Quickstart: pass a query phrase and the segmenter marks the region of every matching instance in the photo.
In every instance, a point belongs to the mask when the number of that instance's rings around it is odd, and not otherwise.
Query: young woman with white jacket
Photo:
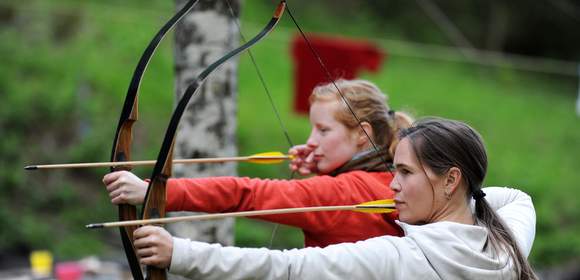
[[[396,172],[390,187],[395,191],[395,201],[399,216],[399,224],[405,232],[404,237],[384,236],[353,243],[344,243],[321,248],[309,248],[280,251],[276,250],[228,247],[172,237],[160,227],[146,226],[135,231],[135,246],[143,264],[169,268],[169,272],[183,275],[187,277],[209,279],[537,279],[526,258],[530,252],[535,234],[535,212],[530,197],[521,191],[505,188],[480,188],[487,169],[487,158],[481,137],[476,131],[464,123],[441,119],[425,119],[403,132],[394,157]]]

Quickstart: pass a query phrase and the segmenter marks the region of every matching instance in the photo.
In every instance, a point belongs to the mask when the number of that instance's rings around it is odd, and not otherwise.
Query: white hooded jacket
[[[487,240],[487,231],[484,227],[450,222],[440,222],[423,225],[410,225],[402,222],[398,222],[405,232],[405,237],[384,236],[353,243],[344,243],[321,248],[310,248],[286,250],[282,251],[276,250],[228,247],[175,238],[170,272],[198,279],[368,279],[516,279],[510,258],[504,253],[496,255],[489,245],[483,250]],[[530,253],[535,234],[535,211],[530,197],[521,191],[513,189],[493,187],[484,189],[487,199],[513,233],[523,254],[527,257]]]

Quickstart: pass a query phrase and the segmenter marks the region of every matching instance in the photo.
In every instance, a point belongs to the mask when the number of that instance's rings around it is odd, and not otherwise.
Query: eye
[[[409,169],[405,168],[399,168],[395,171],[398,173],[402,175],[407,175],[411,174],[411,171]]]

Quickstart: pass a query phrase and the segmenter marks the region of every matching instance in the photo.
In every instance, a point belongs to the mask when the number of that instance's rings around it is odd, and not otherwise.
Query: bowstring
[[[250,49],[247,49],[247,51],[253,66],[259,78],[261,84],[267,96],[272,109],[283,132],[285,138],[288,143],[290,149],[294,146],[293,142],[286,127],[283,122],[280,114],[274,102],[270,91],[265,81],[265,79],[257,64],[255,58]],[[239,21],[239,19],[235,16],[235,12],[229,0],[226,1],[228,8],[234,19],[234,22],[236,26],[242,42],[246,42],[245,36],[243,35]],[[275,223],[274,227],[273,227],[269,243],[268,248],[271,248],[276,235],[279,228],[279,224]],[[290,175],[289,179],[293,179],[295,175],[295,170]]]
[[[293,15],[290,6],[286,2],[286,10],[292,21],[307,44],[307,45],[314,57],[318,62],[326,76],[329,81],[333,84],[340,96],[342,100],[347,107],[351,114],[353,115],[359,126],[368,139],[376,153],[380,158],[387,168],[388,172],[393,176],[392,165],[387,162],[385,158],[380,152],[379,148],[367,132],[362,126],[362,122],[355,112],[350,104],[341,90],[337,85],[326,65],[319,54],[313,46],[302,29]]]

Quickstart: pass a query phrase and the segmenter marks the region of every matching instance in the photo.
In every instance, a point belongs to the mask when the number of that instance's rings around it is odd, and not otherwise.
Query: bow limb
[[[258,76],[260,82],[265,91],[266,95],[280,126],[288,144],[289,144],[289,148],[293,147],[294,145],[286,127],[283,122],[281,117],[276,107],[271,94],[266,84],[265,79],[260,70],[257,63],[255,58],[252,53],[252,52],[249,48],[247,51],[254,68]],[[245,36],[243,34],[239,22],[239,20],[235,20],[236,27],[241,38],[244,43],[246,42]],[[231,15],[235,18],[235,13],[233,8],[230,2],[230,0],[226,0],[229,10]]]
[[[111,162],[130,160],[132,137],[132,126],[138,119],[138,93],[141,81],[147,66],[151,58],[161,41],[169,30],[195,5],[198,0],[191,0],[162,27],[151,41],[143,53],[134,71],[127,93],[115,135],[111,156]],[[137,227],[121,227],[120,232],[124,248],[129,264],[133,278],[139,280],[143,279],[141,268],[133,245],[133,232]],[[119,205],[119,220],[131,220],[137,218],[136,207],[128,204]],[[111,167],[111,171],[126,170],[131,170],[130,166]]]
[[[231,58],[246,50],[266,36],[276,25],[279,21],[286,7],[286,0],[281,0],[276,9],[272,18],[259,34],[241,46],[231,51],[213,63],[198,75],[195,79],[187,88],[178,103],[173,113],[165,134],[163,142],[154,168],[144,201],[141,218],[145,219],[165,217],[166,185],[167,179],[171,176],[172,154],[176,131],[180,120],[190,100],[197,92],[207,77],[217,68]],[[147,266],[148,279],[154,279],[154,277],[165,277],[165,270]]]

